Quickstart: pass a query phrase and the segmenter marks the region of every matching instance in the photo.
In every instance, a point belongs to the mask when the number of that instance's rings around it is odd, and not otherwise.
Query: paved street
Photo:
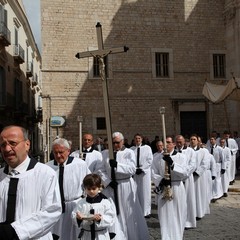
[[[229,187],[228,197],[219,199],[216,203],[211,203],[210,208],[211,214],[205,216],[204,218],[197,222],[197,228],[195,229],[185,230],[184,235],[184,240],[194,240],[198,239],[211,240],[240,240],[240,174],[238,174],[237,179],[233,185]],[[157,211],[156,206],[153,205],[152,218],[147,220],[151,237],[150,240],[161,240],[160,234],[159,223],[157,219]]]

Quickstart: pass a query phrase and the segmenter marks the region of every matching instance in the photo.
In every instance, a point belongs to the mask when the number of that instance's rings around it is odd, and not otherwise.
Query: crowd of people
[[[201,138],[194,133],[187,139],[182,135],[168,136],[162,141],[157,135],[151,143],[141,134],[136,133],[130,145],[121,132],[114,132],[112,136],[113,153],[109,152],[107,139],[97,138],[95,142],[93,135],[89,133],[83,135],[81,152],[77,150],[73,151],[69,140],[58,137],[53,141],[51,160],[45,164],[39,162],[29,156],[30,142],[28,138],[26,129],[18,126],[8,126],[3,129],[0,135],[0,143],[1,153],[6,165],[0,169],[0,231],[1,239],[6,240],[35,239],[46,240],[52,239],[56,240],[97,239],[145,240],[150,239],[146,219],[151,217],[151,206],[155,203],[158,207],[158,216],[161,236],[161,240],[177,240],[183,239],[184,230],[197,227],[197,221],[201,220],[206,214],[210,214],[210,202],[215,203],[219,198],[227,197],[229,184],[234,184],[236,170],[239,165],[238,157],[240,140],[232,138],[229,131],[224,131],[221,138],[214,130],[206,144],[201,142]],[[155,194],[155,200],[153,203],[151,194]],[[152,193],[152,184],[156,186]]]

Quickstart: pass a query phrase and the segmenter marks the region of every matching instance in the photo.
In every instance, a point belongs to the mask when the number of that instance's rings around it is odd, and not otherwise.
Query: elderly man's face
[[[90,134],[85,134],[83,137],[83,147],[87,149],[93,145],[93,136]]]
[[[3,130],[0,136],[0,140],[1,152],[4,159],[7,163],[7,164],[13,168],[15,168],[19,165],[27,158],[28,152],[30,148],[30,142],[29,140],[25,140],[21,128],[17,127],[10,127],[9,129]]]
[[[70,149],[69,149],[62,145],[54,145],[52,149],[53,150],[54,158],[59,164],[61,164],[65,162],[67,160],[70,153]]]
[[[120,137],[116,137],[114,138],[113,139],[113,147],[115,151],[121,150],[123,146],[124,142],[123,138],[121,141]]]

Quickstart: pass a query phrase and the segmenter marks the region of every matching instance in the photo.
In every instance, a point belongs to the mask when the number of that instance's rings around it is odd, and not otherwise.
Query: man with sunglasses
[[[0,146],[2,155],[7,164],[4,168],[0,169],[0,194],[1,198],[0,205],[0,236],[1,240],[37,239],[42,240],[51,239],[50,229],[58,220],[61,214],[61,203],[57,178],[55,172],[49,167],[28,156],[30,145],[27,132],[24,128],[17,126],[8,126],[3,129],[0,135]]]

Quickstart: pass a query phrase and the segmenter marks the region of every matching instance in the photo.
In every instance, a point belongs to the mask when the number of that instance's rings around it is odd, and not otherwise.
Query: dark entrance
[[[181,133],[184,137],[189,138],[191,134],[195,133],[199,135],[202,139],[202,142],[206,142],[207,140],[207,127],[206,112],[204,111],[194,111],[190,112],[180,112],[180,125]]]

